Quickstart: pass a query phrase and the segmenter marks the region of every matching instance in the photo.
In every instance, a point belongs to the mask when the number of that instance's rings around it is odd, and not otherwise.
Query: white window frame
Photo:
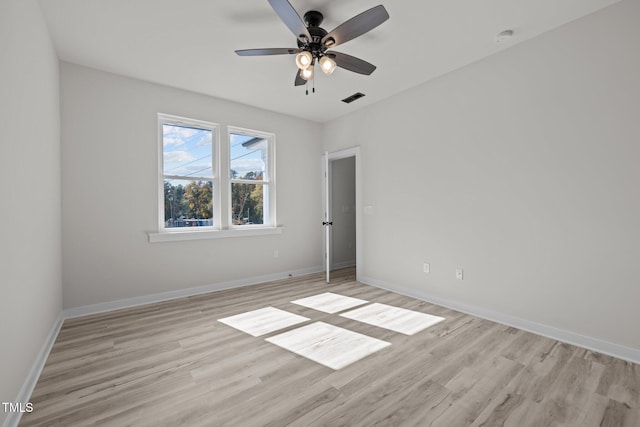
[[[220,148],[220,125],[215,123],[172,115],[162,113],[158,113],[158,175],[158,229],[160,233],[187,233],[220,230],[222,224],[220,200]],[[212,178],[196,177],[189,177],[177,175],[170,175],[168,176],[164,174],[164,143],[163,124],[190,127],[212,131],[212,150],[211,154],[212,166]],[[212,198],[213,210],[213,226],[169,228],[165,227],[164,214],[164,180],[168,178],[171,179],[179,179],[199,181],[208,181],[212,182],[213,190]]]
[[[249,129],[233,126],[227,126],[227,175],[229,178],[229,182],[227,186],[227,206],[226,210],[228,228],[234,230],[239,230],[276,227],[277,223],[276,218],[276,184],[275,134],[266,132]],[[238,179],[233,179],[230,177],[231,165],[230,147],[231,141],[231,134],[237,134],[246,136],[257,137],[266,140],[267,146],[266,153],[267,157],[266,162],[265,174],[262,181]],[[263,185],[265,190],[263,200],[263,224],[249,224],[239,225],[233,224],[232,201],[232,183],[244,184]]]
[[[284,228],[276,222],[275,163],[275,134],[232,126],[227,127],[227,142],[223,147],[221,143],[222,125],[215,123],[162,113],[158,113],[157,123],[158,145],[158,205],[157,209],[158,221],[158,231],[147,232],[149,243],[191,240],[197,240],[281,234]],[[210,226],[170,228],[165,227],[164,216],[164,147],[163,124],[171,124],[194,127],[213,131],[212,146],[212,178],[201,179],[212,182],[213,186],[212,200],[214,224]],[[265,172],[267,176],[262,185],[267,185],[268,191],[263,200],[264,224],[242,225],[233,225],[231,207],[231,183],[238,181],[230,179],[230,133],[248,135],[267,139],[267,166]],[[226,168],[221,168],[223,157],[227,157]],[[240,181],[253,184],[260,183],[259,181],[240,180]],[[182,177],[190,180],[194,177]]]

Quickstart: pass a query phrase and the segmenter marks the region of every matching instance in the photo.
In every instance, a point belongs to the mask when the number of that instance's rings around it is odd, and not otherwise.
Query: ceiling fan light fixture
[[[371,8],[355,16],[339,25],[330,32],[321,27],[324,17],[322,13],[316,10],[310,10],[304,14],[304,20],[288,0],[267,0],[272,8],[281,20],[297,38],[297,48],[272,48],[236,50],[236,54],[242,56],[287,55],[294,55],[297,68],[294,82],[294,86],[303,86],[310,80],[314,79],[314,70],[316,62],[324,74],[331,75],[337,66],[352,72],[364,75],[370,75],[377,67],[361,59],[342,53],[328,50],[361,36],[377,27],[390,18],[384,6],[380,5]],[[313,93],[316,89],[311,87]]]
[[[295,61],[299,69],[303,70],[307,69],[312,65],[313,59],[311,52],[307,51],[302,51],[296,55]]]
[[[305,80],[308,81],[312,79],[313,77],[314,71],[313,67],[308,67],[308,68],[300,70],[300,77]]]
[[[336,67],[336,62],[331,58],[327,56],[322,56],[324,57],[320,58],[319,63],[321,70],[327,75],[328,75],[332,74]]]

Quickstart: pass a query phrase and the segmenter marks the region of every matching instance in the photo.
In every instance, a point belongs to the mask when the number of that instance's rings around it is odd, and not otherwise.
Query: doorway
[[[324,188],[325,196],[323,225],[325,229],[323,246],[325,255],[324,266],[326,273],[326,281],[330,284],[330,271],[348,267],[356,267],[356,278],[358,274],[358,261],[360,257],[361,240],[360,225],[360,212],[359,147],[331,153],[324,153]]]

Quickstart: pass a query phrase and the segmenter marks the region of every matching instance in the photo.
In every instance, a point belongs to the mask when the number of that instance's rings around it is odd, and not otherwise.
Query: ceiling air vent
[[[350,103],[365,96],[365,94],[358,92],[342,100],[342,102],[349,103]]]

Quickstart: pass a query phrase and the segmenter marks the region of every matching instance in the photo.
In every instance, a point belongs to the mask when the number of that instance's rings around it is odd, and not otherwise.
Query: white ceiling
[[[375,64],[379,68],[369,77],[338,68],[330,77],[316,72],[316,93],[306,96],[304,87],[293,87],[296,69],[293,55],[258,57],[238,57],[233,51],[237,49],[296,46],[295,38],[265,0],[40,0],[58,55],[62,60],[157,83],[201,93],[320,122],[327,121],[415,86],[612,4],[620,0],[475,0],[383,1],[391,18],[374,30],[335,49]],[[378,4],[380,0],[289,0],[301,16],[308,10],[320,10],[325,16],[322,27],[329,31],[353,16]],[[496,33],[510,28],[516,32],[509,44],[495,44]],[[358,91],[368,95],[352,104],[344,104],[340,100]]]

